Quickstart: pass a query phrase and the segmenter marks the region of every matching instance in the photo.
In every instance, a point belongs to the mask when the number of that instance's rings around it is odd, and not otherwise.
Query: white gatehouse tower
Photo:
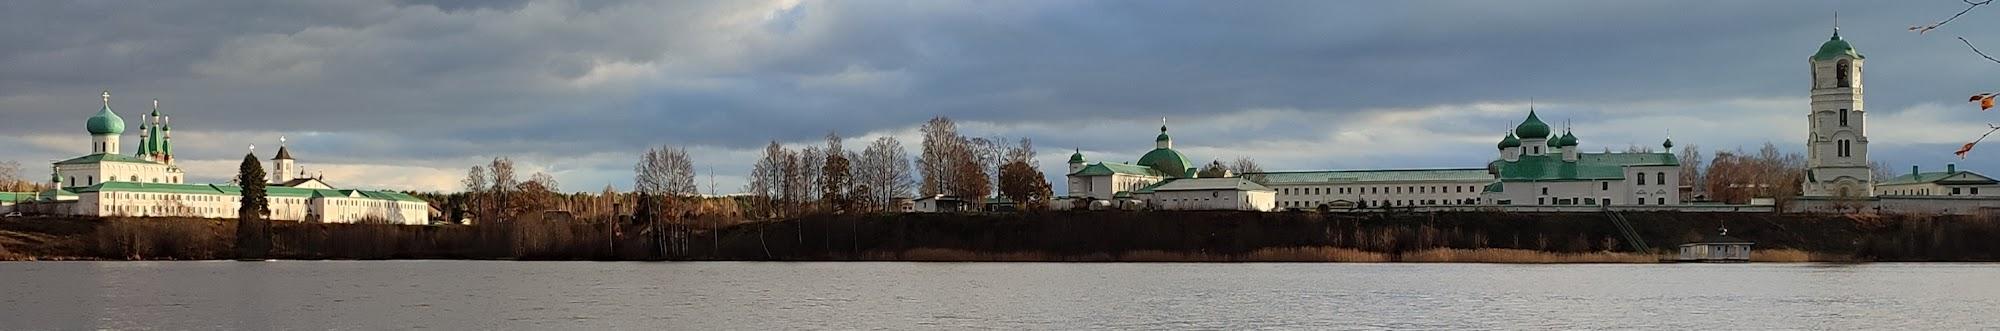
[[[1873,187],[1874,181],[1867,156],[1868,142],[1865,132],[1864,92],[1862,78],[1864,58],[1847,41],[1840,39],[1837,26],[1832,36],[1809,60],[1812,75],[1811,106],[1808,118],[1810,127],[1807,142],[1807,170],[1803,186],[1803,195],[1817,197],[1874,197]]]

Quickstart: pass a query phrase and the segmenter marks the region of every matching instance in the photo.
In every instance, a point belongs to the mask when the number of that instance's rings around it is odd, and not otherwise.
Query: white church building
[[[1481,198],[1483,205],[1679,205],[1679,161],[1671,151],[1673,146],[1671,138],[1662,143],[1665,153],[1641,152],[1617,152],[1589,153],[1579,151],[1579,139],[1571,131],[1556,136],[1549,125],[1542,121],[1531,107],[1528,117],[1498,143],[1499,158],[1489,163],[1487,168],[1497,180],[1484,188]]]
[[[1118,208],[1123,209],[1188,210],[1244,210],[1267,211],[1275,209],[1275,191],[1260,184],[1236,177],[1197,178],[1199,173],[1182,153],[1174,149],[1172,140],[1164,123],[1155,139],[1155,148],[1142,156],[1136,163],[1106,162],[1089,163],[1079,149],[1068,160],[1068,195],[1058,199],[1057,208],[1072,208],[1079,203],[1090,209]]]
[[[159,112],[159,103],[155,99],[153,110],[139,121],[138,146],[131,155],[121,154],[121,140],[126,132],[126,122],[112,110],[109,91],[103,93],[103,107],[86,121],[86,130],[92,136],[89,154],[53,163],[50,184],[56,188],[33,194],[16,194],[31,196],[33,200],[12,203],[4,209],[67,215],[109,217],[168,217],[235,218],[240,204],[241,187],[233,185],[185,183],[185,175],[174,158],[169,117]],[[283,138],[267,175],[271,183],[266,188],[270,219],[279,220],[348,223],[370,221],[398,224],[429,225],[430,203],[407,194],[390,191],[339,189],[329,185],[319,177],[308,177],[296,165],[287,146],[282,145]]]

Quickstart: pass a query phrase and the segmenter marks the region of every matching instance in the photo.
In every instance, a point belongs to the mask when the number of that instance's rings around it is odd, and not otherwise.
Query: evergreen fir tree
[[[263,218],[268,212],[265,188],[265,173],[257,157],[253,153],[246,155],[240,166],[236,182],[241,186],[241,201],[238,214],[238,223],[236,244],[238,259],[263,259],[270,250],[269,225]]]

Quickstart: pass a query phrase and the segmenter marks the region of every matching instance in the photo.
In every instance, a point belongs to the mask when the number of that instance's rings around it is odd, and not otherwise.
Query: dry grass
[[[1387,262],[1391,260],[1388,254],[1364,251],[1353,249],[1320,246],[1322,247],[1315,247],[1264,248],[1256,250],[1244,256],[1240,261],[1253,262]]]
[[[1198,252],[1176,252],[1157,250],[1136,250],[1127,252],[1118,255],[1117,261],[1124,262],[1217,262],[1228,261],[1227,257]]]
[[[1040,252],[1022,252],[978,253],[964,250],[933,248],[918,248],[904,251],[899,254],[884,252],[872,252],[864,255],[863,259],[870,260],[910,261],[929,262],[1032,262],[1053,261],[1048,254]]]
[[[1572,253],[1562,253],[1515,249],[1490,249],[1435,249],[1404,253],[1399,256],[1399,261],[1406,262],[1490,263],[1658,263],[1658,256],[1649,255],[1611,252]]]
[[[1750,258],[1751,262],[1857,262],[1851,256],[1810,252],[1794,249],[1761,249],[1752,251]]]
[[[1194,252],[1178,252],[1159,250],[1136,250],[1118,254],[1094,253],[1079,255],[1060,255],[1037,251],[1026,251],[985,253],[956,249],[932,248],[917,248],[899,252],[889,251],[873,251],[862,254],[856,258],[860,260],[880,261],[959,262],[1389,262],[1391,255],[1343,248],[1325,247],[1291,247],[1287,248],[1264,248],[1239,256]]]

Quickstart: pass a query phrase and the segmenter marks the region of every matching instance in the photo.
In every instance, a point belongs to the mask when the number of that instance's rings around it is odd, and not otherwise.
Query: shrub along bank
[[[1636,254],[1606,215],[1583,213],[1510,213],[1484,212],[1339,214],[1224,212],[1123,212],[1108,211],[1004,214],[888,214],[815,216],[781,221],[747,222],[708,232],[699,226],[667,227],[658,232],[631,225],[584,221],[534,221],[474,226],[422,226],[273,222],[271,258],[287,259],[523,259],[546,260],[886,260],[933,261],[1139,261],[1530,262],[1645,262],[1673,252],[1676,245],[1728,228],[1731,236],[1758,242],[1759,261],[2000,261],[2000,222],[1990,217],[1962,216],[1729,213],[1626,213],[1634,229],[1653,251]],[[233,259],[234,221],[206,219],[132,219],[20,218],[0,220],[0,259]]]

